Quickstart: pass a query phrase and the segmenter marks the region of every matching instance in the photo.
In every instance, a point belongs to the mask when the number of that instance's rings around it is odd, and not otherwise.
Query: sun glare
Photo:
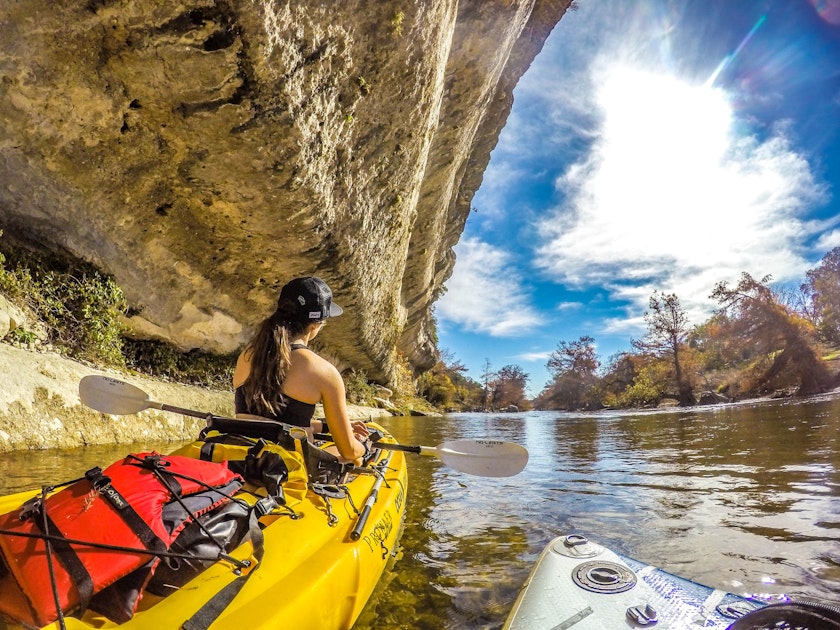
[[[671,76],[618,67],[609,76],[598,96],[599,103],[605,116],[602,137],[605,143],[601,176],[610,183],[612,200],[604,206],[619,216],[628,217],[628,228],[649,230],[651,225],[665,221],[677,211],[684,212],[699,209],[688,207],[675,208],[676,200],[693,205],[704,202],[709,185],[721,186],[718,175],[730,144],[731,109],[720,90],[700,85],[691,85]],[[715,210],[706,204],[706,212]]]
[[[817,193],[807,160],[792,150],[786,138],[779,134],[763,140],[744,132],[724,91],[709,84],[694,84],[671,74],[615,64],[600,73],[594,100],[600,114],[600,124],[588,155],[566,169],[556,183],[564,201],[540,226],[546,243],[539,250],[541,265],[562,281],[583,286],[606,282],[617,287],[626,281],[637,287],[642,280],[655,278],[670,284],[709,284],[699,290],[706,293],[718,278],[704,278],[704,270],[735,274],[758,265],[781,277],[801,262],[791,250],[791,233],[802,227],[795,216]]]

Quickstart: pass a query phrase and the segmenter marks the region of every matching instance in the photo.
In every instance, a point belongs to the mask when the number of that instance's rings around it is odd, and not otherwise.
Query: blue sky
[[[435,306],[441,348],[451,352],[478,381],[486,359],[495,370],[514,363],[530,374],[529,392],[536,395],[549,379],[544,363],[559,342],[594,336],[602,363],[645,333],[643,317],[653,291],[676,292],[694,325],[706,320],[716,306],[708,297],[717,281],[735,281],[744,270],[758,278],[771,273],[775,282],[797,286],[828,251],[840,243],[840,0],[580,0],[553,30],[544,48],[515,89],[513,110],[493,154],[456,251],[456,264],[445,294]]]

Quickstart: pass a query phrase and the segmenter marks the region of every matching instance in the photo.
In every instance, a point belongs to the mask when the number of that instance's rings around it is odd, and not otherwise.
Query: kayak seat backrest
[[[207,426],[199,435],[199,439],[203,438],[210,431],[270,441],[287,449],[294,450],[294,442],[289,433],[290,425],[267,419],[239,419],[216,416],[210,416]]]

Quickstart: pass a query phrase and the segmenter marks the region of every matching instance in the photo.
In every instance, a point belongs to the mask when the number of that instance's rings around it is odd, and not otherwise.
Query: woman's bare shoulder
[[[332,363],[315,352],[310,350],[294,352],[295,362],[299,368],[305,370],[312,377],[316,379],[321,383],[335,383],[335,380],[341,378],[338,370]]]
[[[241,385],[247,380],[251,367],[251,356],[248,351],[244,351],[238,356],[232,380],[235,388]]]

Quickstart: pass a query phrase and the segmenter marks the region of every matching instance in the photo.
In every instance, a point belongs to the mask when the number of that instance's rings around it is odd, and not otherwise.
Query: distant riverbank
[[[206,422],[202,419],[150,409],[135,415],[117,417],[99,413],[81,404],[78,394],[78,384],[82,377],[91,374],[106,374],[140,387],[155,401],[192,410],[227,416],[233,414],[233,397],[230,391],[218,391],[161,381],[142,376],[101,369],[71,360],[55,353],[27,351],[0,342],[0,363],[4,381],[0,390],[0,452],[25,449],[68,448],[90,444],[116,444],[146,441],[182,441],[194,438]],[[350,418],[368,420],[392,415],[384,409],[349,405]]]

